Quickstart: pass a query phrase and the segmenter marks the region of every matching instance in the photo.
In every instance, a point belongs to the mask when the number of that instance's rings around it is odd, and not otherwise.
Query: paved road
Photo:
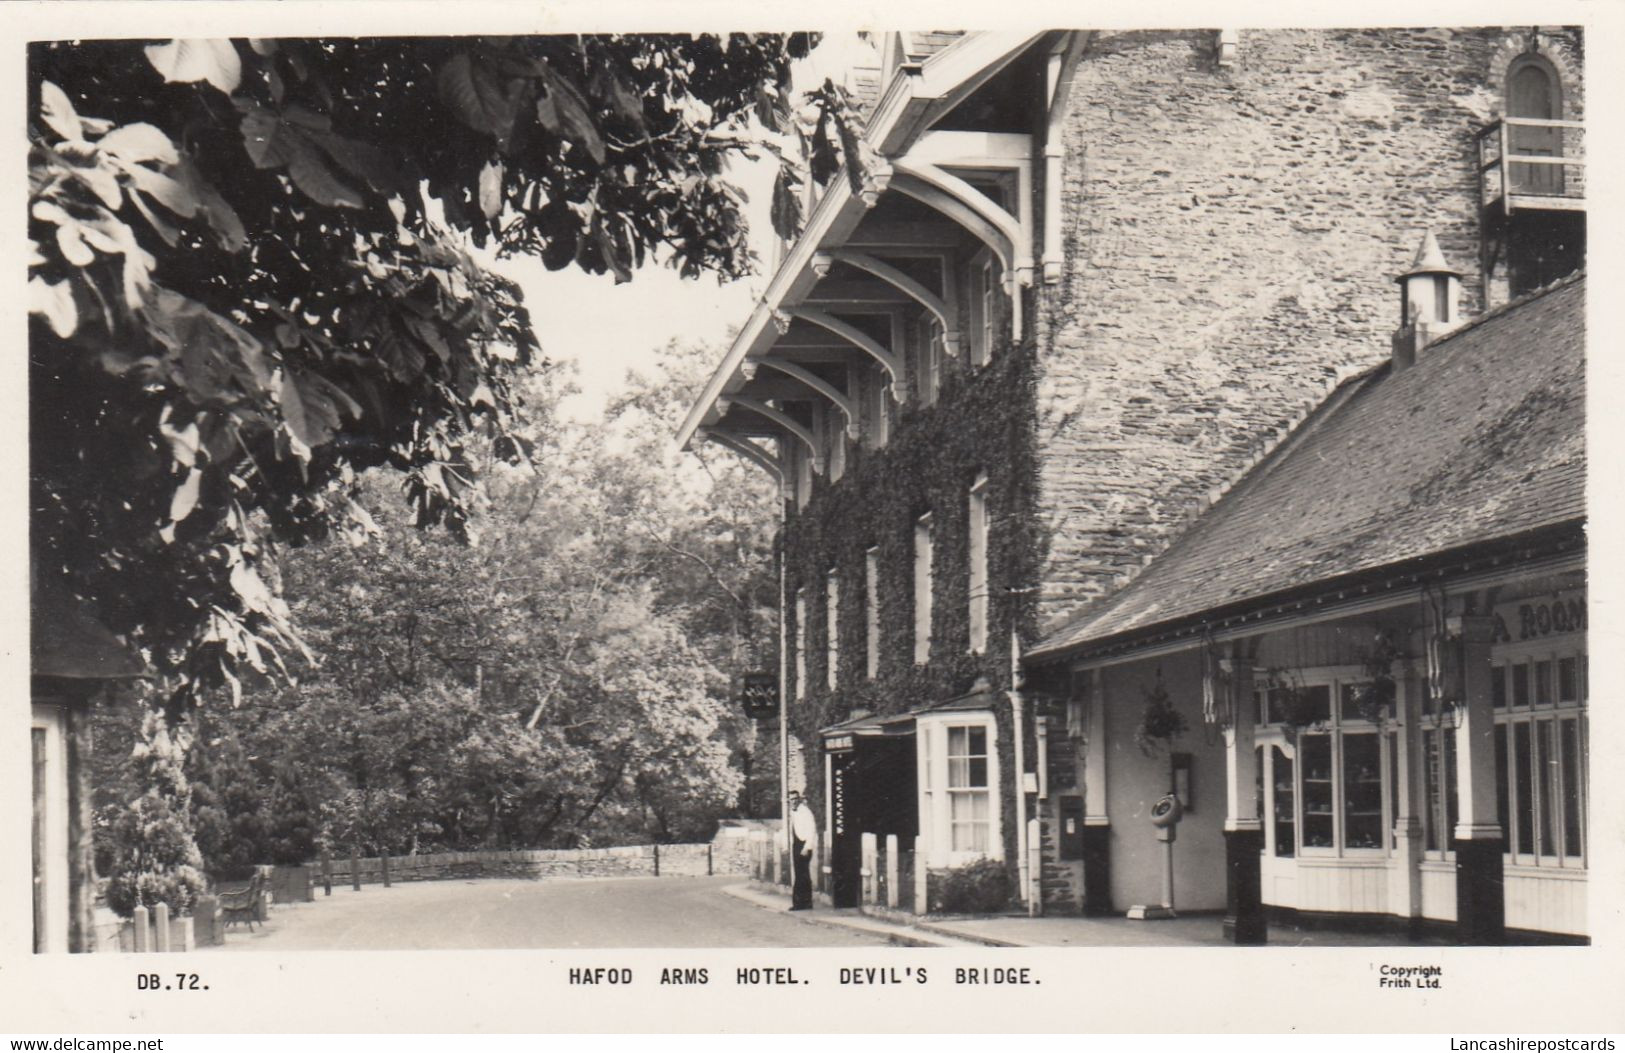
[[[400,884],[390,888],[366,884],[360,893],[336,886],[330,898],[318,894],[314,903],[274,908],[270,924],[251,934],[242,924],[231,927],[224,951],[677,947],[836,947],[885,945],[884,938],[805,922],[800,917],[762,908],[721,891],[742,878],[656,878],[513,880],[457,880]]]

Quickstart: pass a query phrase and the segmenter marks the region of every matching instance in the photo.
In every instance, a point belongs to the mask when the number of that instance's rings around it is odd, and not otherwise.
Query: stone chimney
[[[1434,341],[1461,325],[1459,302],[1461,274],[1448,265],[1433,233],[1430,229],[1425,234],[1409,270],[1396,278],[1401,290],[1401,324],[1393,336],[1392,370],[1396,373],[1414,364],[1420,351]]]

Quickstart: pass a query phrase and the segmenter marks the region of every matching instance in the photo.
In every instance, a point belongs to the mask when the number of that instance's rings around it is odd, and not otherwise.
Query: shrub
[[[1004,910],[1008,906],[1011,895],[1011,885],[1007,869],[1003,863],[992,859],[984,859],[951,868],[932,872],[929,887],[932,913],[957,914],[991,913]]]
[[[113,859],[107,893],[108,904],[118,915],[129,918],[138,904],[149,907],[166,902],[177,917],[189,914],[198,895],[203,891],[202,858],[193,836],[189,786],[183,767],[189,736],[182,728],[171,734],[161,714],[151,711],[142,722],[141,737],[129,758],[134,785],[142,788],[140,795],[117,813],[112,823]]]

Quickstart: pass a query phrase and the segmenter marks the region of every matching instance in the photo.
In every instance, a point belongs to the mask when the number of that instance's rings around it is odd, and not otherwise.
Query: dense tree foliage
[[[295,684],[268,677],[245,679],[242,707],[206,707],[189,718],[200,743],[193,778],[199,842],[212,875],[232,875],[248,864],[309,858],[319,843],[369,852],[709,839],[719,817],[774,810],[776,735],[762,742],[732,700],[731,675],[746,666],[774,666],[773,494],[729,456],[710,464],[672,451],[666,439],[711,354],[673,349],[659,370],[633,381],[602,427],[558,421],[548,412],[558,398],[550,375],[533,379],[514,432],[535,446],[542,469],[485,464],[485,498],[471,510],[469,543],[416,528],[392,507],[387,481],[376,472],[362,478],[358,499],[379,524],[376,537],[356,544],[337,536],[287,554],[282,586],[319,664],[292,663]],[[474,460],[496,460],[472,446]]]
[[[470,259],[467,239],[624,279],[653,253],[685,271],[738,275],[750,265],[738,194],[725,179],[725,160],[764,141],[752,128],[804,132],[822,179],[849,133],[842,96],[830,86],[792,114],[788,71],[809,37],[735,35],[43,43],[30,47],[31,516],[36,567],[94,602],[103,621],[147,650],[177,713],[213,684],[237,687],[243,669],[274,670],[302,647],[277,580],[277,545],[372,527],[357,497],[360,473],[381,465],[398,470],[418,521],[465,530],[474,489],[470,442],[516,464],[533,452],[513,425],[516,374],[539,356],[517,290]],[[775,222],[795,225],[792,168],[775,190]]]

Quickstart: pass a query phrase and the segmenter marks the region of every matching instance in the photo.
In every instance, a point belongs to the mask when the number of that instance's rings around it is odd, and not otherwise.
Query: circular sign
[[[1159,799],[1151,808],[1151,821],[1154,826],[1160,828],[1172,826],[1180,821],[1183,813],[1183,808],[1178,798],[1175,794],[1170,793]]]

